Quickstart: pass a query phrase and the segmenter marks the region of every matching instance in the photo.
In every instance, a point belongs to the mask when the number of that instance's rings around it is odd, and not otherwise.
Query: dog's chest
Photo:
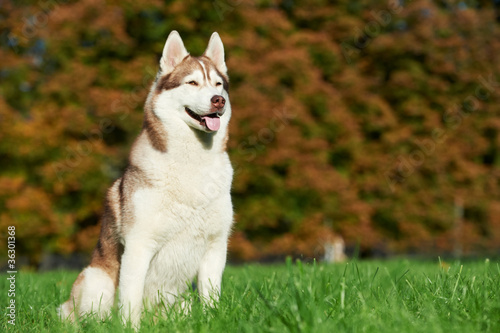
[[[186,241],[198,237],[202,237],[219,232],[218,228],[226,228],[216,221],[227,219],[226,215],[233,213],[230,198],[230,190],[232,175],[232,169],[228,159],[222,159],[211,163],[184,163],[180,162],[172,163],[158,167],[153,173],[151,186],[136,190],[133,196],[135,221],[139,227],[143,226],[151,230],[152,236],[165,240],[175,237],[186,237]]]
[[[166,207],[170,203],[178,203],[181,208],[190,210],[194,209],[195,211],[212,205],[218,198],[229,195],[232,176],[232,170],[230,164],[222,160],[212,161],[206,164],[202,159],[197,163],[185,163],[181,161],[175,163],[175,165],[169,165],[168,173],[164,178],[157,182],[158,193],[165,202]]]
[[[137,224],[134,230],[146,230],[147,243],[156,243],[156,253],[151,262],[148,276],[146,293],[150,290],[152,296],[157,289],[178,290],[185,286],[185,282],[193,278],[197,271],[204,254],[212,242],[219,237],[227,237],[232,221],[232,208],[230,196],[230,187],[232,175],[232,170],[229,163],[217,163],[209,166],[186,164],[170,165],[169,173],[163,178],[154,183],[151,187],[140,189],[134,194],[134,209]]]

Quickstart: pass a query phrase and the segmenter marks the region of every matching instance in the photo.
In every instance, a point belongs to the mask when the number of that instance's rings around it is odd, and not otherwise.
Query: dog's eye
[[[194,86],[198,86],[198,83],[195,81],[194,80],[187,82],[187,83]]]
[[[221,82],[217,82],[216,85],[217,86],[219,86],[223,84]]]

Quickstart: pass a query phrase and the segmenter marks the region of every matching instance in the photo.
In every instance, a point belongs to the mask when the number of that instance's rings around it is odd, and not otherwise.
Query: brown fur
[[[217,69],[215,65],[209,58],[204,55],[200,57],[193,57],[189,55],[182,60],[180,65],[175,68],[173,72],[163,76],[160,78],[156,87],[156,93],[158,94],[164,90],[169,90],[177,87],[181,85],[183,78],[191,73],[197,69],[202,69],[202,68],[199,62],[200,61],[204,64],[208,76],[206,80],[210,81],[210,71],[213,70],[217,72],[217,73],[222,79],[223,86],[226,91],[229,91],[229,80],[227,76],[223,74]],[[203,75],[205,76],[203,69],[202,71]]]
[[[172,72],[161,77],[156,87],[156,93],[158,94],[165,90],[169,90],[177,87],[181,85],[183,78],[191,73],[195,70],[201,68],[200,64],[196,61],[194,57],[187,55],[182,61]]]
[[[143,126],[143,131],[145,131],[152,146],[157,150],[164,153],[167,152],[167,135],[157,115],[153,112],[153,107],[155,100],[154,96],[152,100],[149,104],[145,105],[144,117]]]
[[[133,165],[129,165],[126,169],[122,177],[117,180],[118,184],[118,189],[117,193],[113,190],[116,184],[109,190],[105,200],[100,236],[97,244],[92,256],[90,266],[101,268],[110,276],[117,287],[119,275],[121,257],[123,253],[123,246],[117,236],[118,232],[118,228],[124,227],[120,221],[129,221],[133,218],[131,215],[131,198],[134,190],[151,185],[145,173],[139,168]]]
[[[224,139],[222,147],[222,151],[225,152],[227,149],[227,144],[229,137],[229,130],[227,130]]]
[[[117,179],[107,193],[104,205],[104,209],[101,221],[101,233],[96,247],[93,252],[91,260],[90,267],[102,269],[112,280],[116,289],[119,282],[119,275],[121,263],[121,259],[124,249],[118,236],[120,228],[127,227],[127,225],[123,225],[121,221],[131,221],[132,217],[132,196],[135,190],[147,186],[151,185],[145,173],[139,168],[133,165],[129,165],[121,178]],[[74,306],[79,303],[81,295],[81,286],[85,277],[85,270],[77,278],[73,285],[69,301],[62,306],[68,306],[72,312],[69,319],[73,321],[78,311]]]
[[[110,195],[108,195],[105,201],[104,212],[102,218],[101,233],[97,244],[93,252],[90,266],[100,268],[108,274],[114,282],[116,287],[118,285],[118,281],[121,256],[123,252],[123,246],[120,244],[115,232],[118,219],[117,212],[114,211],[110,203]]]
[[[203,55],[202,56],[197,59],[201,61],[202,61],[205,66],[207,72],[208,78],[209,81],[210,79],[210,71],[213,70],[219,75],[222,79],[223,88],[227,91],[229,92],[229,77],[220,72],[210,58],[206,57],[207,56]]]
[[[132,197],[135,191],[139,190],[138,189],[151,186],[151,184],[147,176],[144,171],[137,167],[133,165],[129,165],[126,169],[120,181],[120,184],[118,189],[119,197],[120,211],[123,221],[134,221]],[[126,228],[130,225],[123,225],[122,228]]]

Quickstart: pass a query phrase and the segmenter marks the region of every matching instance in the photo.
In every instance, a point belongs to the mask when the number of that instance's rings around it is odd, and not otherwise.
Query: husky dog
[[[173,304],[196,277],[201,299],[209,304],[218,300],[226,257],[228,238],[233,220],[233,213],[230,191],[233,173],[226,149],[231,108],[228,96],[228,79],[222,41],[217,33],[213,33],[205,53],[199,57],[189,55],[179,34],[172,30],[165,44],[158,73],[145,103],[143,128],[132,147],[128,165],[122,177],[116,180],[108,191],[105,201],[100,236],[89,266],[80,273],[73,286],[69,300],[60,306],[60,316],[71,320],[81,315],[93,312],[104,318],[109,314],[114,302],[117,286],[119,290],[119,308],[125,321],[130,321],[135,328],[139,325],[143,304],[150,309],[160,303]]]

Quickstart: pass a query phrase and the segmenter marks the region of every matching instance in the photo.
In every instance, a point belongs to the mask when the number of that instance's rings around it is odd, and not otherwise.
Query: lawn
[[[224,276],[222,298],[216,308],[205,308],[195,300],[189,314],[171,311],[167,317],[159,317],[153,313],[148,313],[143,316],[141,331],[198,332],[405,332],[500,332],[500,260],[482,260],[455,262],[404,260],[376,261],[356,261],[340,264],[292,263],[290,259],[285,264],[267,265],[252,264],[227,267]],[[0,331],[39,332],[120,332],[125,331],[116,315],[104,322],[89,317],[76,324],[62,323],[57,318],[56,307],[67,298],[77,272],[60,271],[44,273],[18,272],[16,278],[16,326],[8,324],[6,315],[2,316]],[[7,306],[8,279],[2,274],[0,301]]]

